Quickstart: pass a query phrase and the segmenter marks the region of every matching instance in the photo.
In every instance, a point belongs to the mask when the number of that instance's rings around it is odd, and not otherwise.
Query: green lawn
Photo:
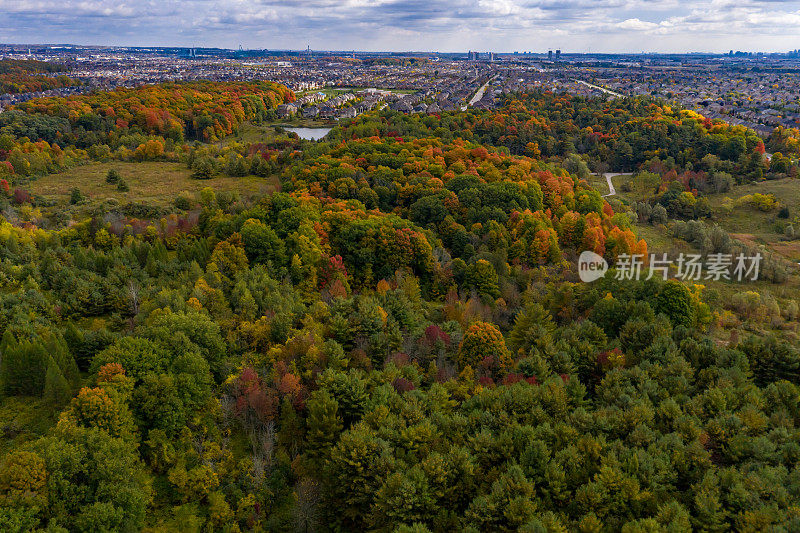
[[[707,222],[718,224],[736,239],[752,245],[758,244],[766,246],[791,262],[800,262],[800,240],[785,240],[783,227],[800,215],[800,180],[789,178],[736,186],[727,193],[706,195],[714,213],[712,219]],[[725,201],[734,200],[753,193],[773,194],[782,206],[787,206],[790,211],[789,219],[781,219],[777,217],[779,208],[766,212],[747,206],[736,207],[729,211],[723,207]],[[650,225],[637,225],[637,231],[654,250],[679,249],[680,245],[676,242],[671,245],[668,241],[673,239],[667,235],[662,235]],[[633,177],[623,175],[612,178],[617,194],[607,199],[617,198],[629,202],[644,201],[648,198],[635,185],[631,191],[625,191],[625,185]],[[608,185],[601,176],[592,175],[589,180],[590,185],[602,194],[608,194]],[[796,229],[800,231],[800,225]]]
[[[327,88],[314,89],[295,93],[297,98],[310,94],[321,93],[325,94],[328,98],[334,97],[342,93],[351,92],[356,89],[346,88],[337,88],[325,87]]]
[[[351,92],[357,92],[365,90],[369,88],[376,88],[374,87],[341,87],[333,88],[327,87],[329,88],[318,89],[296,92],[296,96],[299,98],[305,95],[320,92],[332,97],[342,93]],[[396,94],[413,94],[418,91],[415,89],[386,89],[378,87],[381,90],[388,90]]]

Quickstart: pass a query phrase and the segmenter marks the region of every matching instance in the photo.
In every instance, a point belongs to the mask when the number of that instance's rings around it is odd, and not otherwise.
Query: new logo
[[[583,251],[579,257],[578,264],[578,273],[582,282],[592,282],[604,276],[609,267],[607,261],[601,256],[591,251]]]

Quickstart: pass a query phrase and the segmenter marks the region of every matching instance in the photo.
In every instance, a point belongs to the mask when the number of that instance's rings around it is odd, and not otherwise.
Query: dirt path
[[[607,182],[610,192],[602,196],[606,197],[611,196],[617,194],[611,178],[618,176],[628,176],[633,174],[631,173],[605,173],[604,176]]]

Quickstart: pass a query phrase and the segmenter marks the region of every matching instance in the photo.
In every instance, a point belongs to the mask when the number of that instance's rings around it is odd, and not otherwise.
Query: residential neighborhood
[[[210,80],[215,81],[268,80],[282,83],[294,91],[298,99],[277,107],[277,117],[330,120],[351,118],[382,105],[401,112],[434,114],[463,108],[490,109],[502,103],[505,94],[534,90],[564,92],[585,96],[619,97],[645,95],[662,98],[712,118],[746,126],[766,135],[774,128],[800,126],[800,59],[797,54],[754,54],[614,55],[523,53],[507,54],[468,52],[461,54],[408,54],[319,52],[231,51],[216,49],[157,49],[46,46],[37,48],[0,45],[0,58],[27,58],[63,64],[76,85],[44,91],[0,94],[0,110],[41,96],[65,96],[94,91],[180,80]]]

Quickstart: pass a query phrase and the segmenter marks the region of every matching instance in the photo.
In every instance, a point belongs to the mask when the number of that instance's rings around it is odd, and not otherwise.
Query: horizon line
[[[168,49],[190,49],[213,50],[236,53],[247,52],[280,52],[301,53],[306,52],[309,48],[225,48],[214,46],[158,45],[114,45],[92,44],[56,43],[0,43],[0,47],[20,47],[25,48],[38,47],[107,48],[164,50]],[[551,51],[556,51],[557,47],[541,51],[514,51],[474,50],[470,49],[458,51],[406,50],[371,50],[311,48],[310,52],[321,53],[352,54],[420,54],[442,55],[465,54],[470,52],[487,53],[508,56],[546,55]],[[785,55],[800,49],[800,44],[798,49],[782,51],[746,50],[710,51],[684,51],[676,52],[654,51],[626,51],[622,52],[598,51],[566,51],[561,48],[561,55],[579,55],[592,56],[615,55],[645,56],[650,55],[728,55],[732,52],[737,53],[771,55]]]

